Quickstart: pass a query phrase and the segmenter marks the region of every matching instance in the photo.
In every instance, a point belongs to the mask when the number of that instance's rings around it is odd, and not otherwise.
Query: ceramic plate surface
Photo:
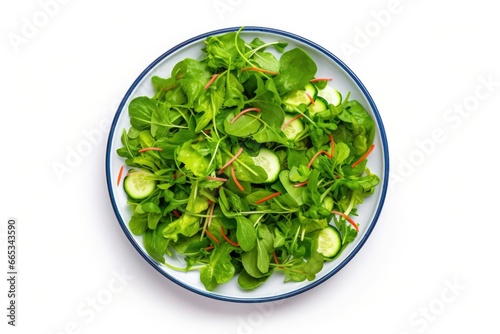
[[[141,238],[132,234],[127,226],[132,213],[127,203],[127,198],[123,188],[116,185],[120,167],[124,165],[124,160],[116,154],[116,150],[122,146],[120,139],[123,130],[130,127],[128,112],[129,102],[137,96],[154,96],[151,78],[155,75],[162,77],[169,77],[173,66],[178,62],[186,58],[200,59],[203,55],[201,50],[207,37],[238,30],[240,28],[230,28],[209,32],[190,39],[172,48],[159,57],[145,69],[133,83],[120,104],[113,120],[109,135],[106,154],[106,173],[109,196],[119,224],[131,243],[147,262],[163,275],[180,286],[201,295],[221,300],[237,302],[261,302],[277,300],[297,295],[319,285],[343,268],[357,253],[366,241],[376,224],[384,203],[389,177],[389,165],[388,146],[382,120],[374,102],[365,87],[355,74],[341,61],[329,51],[309,40],[288,32],[262,27],[246,27],[241,33],[241,37],[248,42],[257,37],[265,41],[283,41],[288,43],[287,51],[295,47],[299,47],[308,52],[315,61],[318,67],[317,77],[331,77],[335,80],[330,84],[344,95],[351,92],[351,98],[359,101],[373,117],[377,128],[374,140],[375,148],[369,157],[368,168],[374,173],[380,176],[381,182],[376,188],[375,193],[359,206],[356,221],[361,227],[357,239],[349,245],[339,258],[334,261],[326,262],[323,268],[314,281],[308,281],[297,283],[284,283],[282,274],[275,274],[265,283],[253,291],[246,291],[239,288],[235,279],[229,283],[218,286],[216,291],[210,292],[205,289],[199,278],[199,270],[186,273],[172,270],[153,260],[145,251]]]

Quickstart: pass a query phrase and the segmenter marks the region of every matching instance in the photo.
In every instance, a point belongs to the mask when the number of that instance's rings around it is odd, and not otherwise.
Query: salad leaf
[[[313,79],[317,71],[317,67],[316,64],[308,54],[304,50],[297,48],[284,52],[280,59],[280,71],[274,80],[277,88],[280,93],[283,94],[290,91],[301,89],[309,82]]]

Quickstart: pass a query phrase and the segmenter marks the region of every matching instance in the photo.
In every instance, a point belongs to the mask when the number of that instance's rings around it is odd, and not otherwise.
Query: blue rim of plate
[[[197,294],[214,299],[231,302],[248,303],[255,303],[276,301],[298,295],[313,288],[326,281],[339,271],[358,253],[370,235],[376,224],[383,208],[388,187],[389,177],[389,157],[388,144],[384,127],[381,117],[373,99],[364,85],[351,69],[336,56],[326,49],[312,41],[293,33],[273,28],[254,26],[247,26],[242,29],[247,32],[261,32],[284,36],[296,41],[307,45],[317,50],[329,58],[342,68],[352,79],[362,92],[370,105],[377,124],[383,147],[384,174],[379,203],[367,230],[360,241],[347,257],[332,270],[322,277],[299,289],[278,295],[258,298],[237,298],[214,294],[208,291],[200,291],[172,277],[160,269],[159,264],[150,258],[137,244],[122,218],[112,190],[113,186],[111,175],[110,164],[112,143],[117,123],[127,101],[137,86],[152,69],[171,54],[184,47],[207,37],[222,34],[229,32],[238,31],[242,27],[234,27],[219,29],[204,33],[189,39],[175,46],[161,55],[148,66],[136,79],[126,93],[118,107],[111,126],[107,144],[105,165],[108,191],[113,209],[121,227],[126,236],[133,246],[146,261],[161,274],[178,285]]]

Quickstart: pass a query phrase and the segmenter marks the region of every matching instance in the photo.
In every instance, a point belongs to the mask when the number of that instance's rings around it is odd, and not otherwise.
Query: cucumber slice
[[[301,104],[308,105],[312,102],[310,100],[307,96],[305,91],[303,90],[295,90],[286,94],[282,99],[282,103],[284,107],[284,110],[289,112],[293,112],[295,108],[299,107]]]
[[[338,106],[341,104],[342,100],[342,96],[340,92],[334,88],[330,86],[326,86],[326,87],[318,92],[318,96],[322,97],[323,98],[329,103],[333,104],[334,106]]]
[[[296,139],[299,134],[304,131],[305,128],[303,122],[299,119],[298,118],[294,120],[292,119],[296,116],[293,116],[289,114],[285,114],[284,121],[283,125],[282,124],[282,130],[287,138],[287,139],[292,140],[292,141]],[[285,126],[284,130],[283,127],[284,126]]]
[[[316,86],[314,84],[310,83],[308,83],[304,88],[305,92],[314,100],[315,100],[318,94],[318,90]]]
[[[325,259],[331,259],[337,255],[340,250],[342,245],[341,236],[337,229],[330,225],[319,231],[317,241],[318,246],[317,251],[324,256]]]
[[[320,96],[317,96],[316,100],[315,100],[313,105],[312,103],[309,107],[310,115],[313,116],[314,114],[328,110],[328,106],[329,104],[325,99]]]
[[[312,83],[308,83],[304,88],[305,89],[294,90],[288,93],[282,98],[282,102],[284,106],[285,111],[290,112],[294,111],[294,109],[302,104],[306,105],[306,106],[310,105],[312,100],[315,100],[318,94],[318,90],[316,86]]]
[[[262,167],[267,173],[268,177],[264,183],[268,183],[276,181],[278,177],[281,170],[281,164],[279,159],[277,155],[272,151],[263,147],[256,156],[252,158],[255,164],[256,165]]]
[[[156,187],[156,181],[148,178],[148,176],[152,176],[153,174],[143,171],[138,171],[130,173],[126,176],[123,183],[124,189],[128,196],[133,199],[139,200],[147,198],[154,191]]]

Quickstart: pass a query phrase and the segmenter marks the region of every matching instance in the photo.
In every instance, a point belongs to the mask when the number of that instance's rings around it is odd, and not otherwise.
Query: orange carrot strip
[[[315,105],[315,101],[314,100],[310,94],[306,93],[306,95],[312,105]]]
[[[207,235],[207,236],[211,238],[212,240],[218,244],[220,244],[220,241],[212,234],[207,230],[205,231]]]
[[[310,180],[306,180],[306,181],[294,184],[295,189],[296,188],[301,187],[307,185],[307,184],[309,181]]]
[[[141,153],[149,151],[161,151],[164,149],[157,147],[145,147],[147,148],[143,148],[138,151],[138,153]]]
[[[223,178],[217,177],[207,176],[206,178],[209,180],[214,181],[225,182],[229,179],[226,178]]]
[[[353,168],[357,166],[357,165],[367,158],[369,154],[373,151],[374,147],[374,144],[372,144],[370,148],[355,162],[350,166]]]
[[[212,246],[207,246],[209,247],[205,247],[204,250],[208,251],[213,249],[216,247]]]
[[[277,258],[276,252],[274,250],[273,254],[273,258],[276,264],[279,264],[279,262]]]
[[[214,74],[208,82],[204,88],[204,90],[207,90],[213,83],[219,75],[220,74]]]
[[[331,159],[332,159],[334,155],[335,145],[335,144],[332,134],[329,134],[330,141],[331,145],[331,151],[329,157]]]
[[[245,191],[244,187],[242,186],[236,177],[234,168],[232,164],[231,165],[230,167],[231,171],[231,175],[236,185],[239,189],[241,192]]]
[[[325,155],[329,156],[328,152],[324,150],[320,150],[322,151],[317,152],[313,157],[308,164],[308,168],[312,168],[311,167],[316,158],[321,154],[327,154]]]
[[[121,181],[122,176],[124,168],[123,164],[120,168],[118,175],[117,184],[117,186],[119,186]]]
[[[300,114],[287,121],[282,127],[282,130],[284,130],[289,124],[297,119],[304,117],[302,116],[304,115]]]
[[[273,258],[275,263],[278,265],[280,264],[275,251],[273,253]],[[281,266],[278,266],[278,268],[282,269],[285,267]]]
[[[272,71],[258,68],[256,67],[249,67],[247,68],[242,68],[241,71],[255,71],[268,74],[275,75],[279,74],[279,72]]]
[[[280,195],[282,194],[278,191],[279,192],[276,192],[255,202],[256,205],[260,204],[271,199]]]
[[[240,117],[246,113],[251,111],[255,111],[259,113],[262,111],[258,108],[252,107],[254,108],[248,108],[244,110],[243,110],[234,117],[230,122],[231,124],[233,123]]]
[[[326,77],[324,78],[315,78],[309,81],[312,83],[322,81],[331,81],[332,79],[333,78]]]
[[[359,232],[359,228],[357,224],[347,215],[338,211],[333,210],[332,213],[337,214],[341,216],[347,220],[355,229],[358,233]]]
[[[176,218],[180,218],[181,216],[181,215],[177,210],[173,210],[172,212]]]
[[[234,242],[227,237],[224,231],[224,229],[222,225],[221,228],[221,233],[223,237],[227,242],[236,247],[239,247],[239,244],[235,242]]]
[[[224,165],[221,168],[217,174],[221,175],[225,168],[226,168],[234,161],[238,158],[239,155],[243,152],[243,148],[240,148],[234,156]]]

